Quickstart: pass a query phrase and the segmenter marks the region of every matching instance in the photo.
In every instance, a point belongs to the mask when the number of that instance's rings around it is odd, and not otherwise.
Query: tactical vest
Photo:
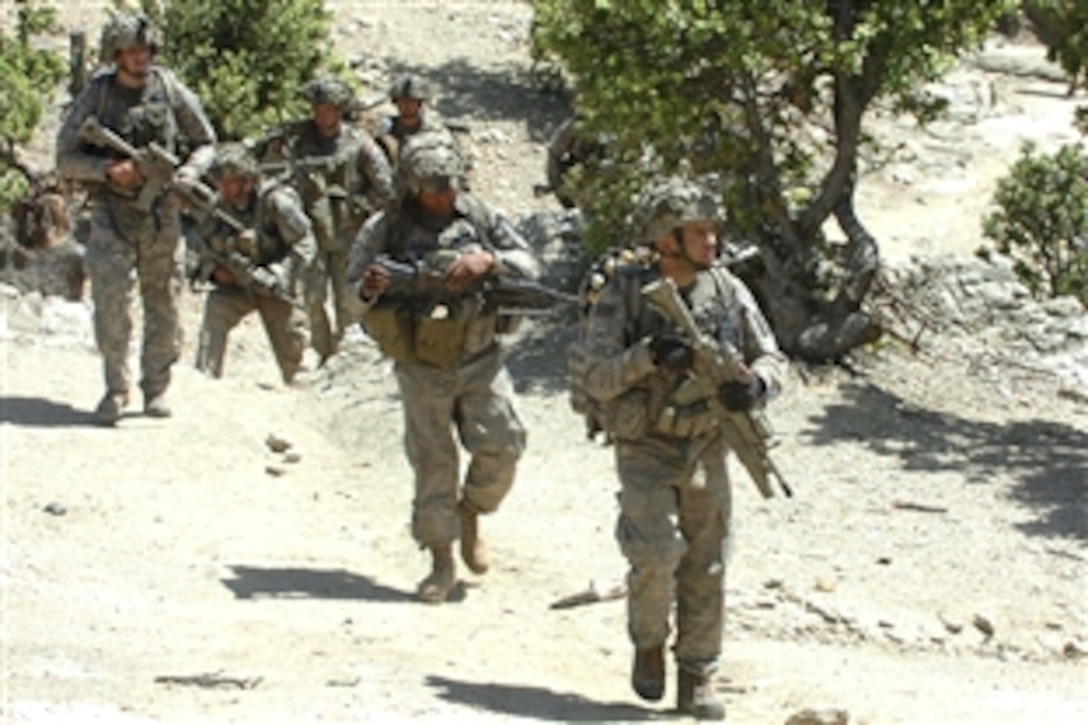
[[[368,197],[370,182],[358,170],[358,155],[363,141],[360,130],[348,125],[343,126],[337,139],[321,139],[312,123],[302,124],[289,152],[299,161],[327,159],[329,164],[300,170],[295,180],[306,211],[313,224],[315,236],[322,251],[345,251],[356,231],[373,210]]]

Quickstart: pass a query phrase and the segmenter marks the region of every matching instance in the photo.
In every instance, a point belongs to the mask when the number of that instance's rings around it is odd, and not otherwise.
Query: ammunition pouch
[[[467,305],[438,305],[428,315],[421,315],[416,318],[414,351],[418,361],[444,368],[454,368],[462,358],[468,325]]]
[[[686,405],[667,405],[657,417],[654,423],[654,431],[664,436],[687,439],[697,438],[708,433],[717,427],[719,423],[718,417],[707,401],[703,400]]]
[[[383,306],[379,305],[371,308],[362,314],[362,324],[365,330],[376,342],[384,355],[398,362],[415,362],[414,313],[410,307],[403,305],[393,305]]]

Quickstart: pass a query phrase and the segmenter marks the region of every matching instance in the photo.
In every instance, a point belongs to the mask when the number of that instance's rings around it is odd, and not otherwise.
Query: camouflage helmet
[[[447,130],[423,132],[409,137],[400,153],[397,168],[397,183],[399,193],[403,196],[415,196],[429,188],[459,188],[466,172],[465,164],[452,135]]]
[[[152,26],[148,17],[143,14],[129,14],[119,13],[111,16],[102,29],[100,38],[99,57],[102,62],[112,62],[119,51],[139,45],[145,45],[153,52],[157,51],[159,44],[158,33]]]
[[[414,75],[408,75],[399,79],[392,84],[390,88],[389,95],[391,101],[395,102],[399,99],[404,98],[426,101],[430,96],[426,82],[418,76]]]
[[[632,216],[638,243],[651,245],[659,238],[688,223],[696,222],[717,221],[721,212],[717,199],[709,190],[693,181],[677,177],[673,177],[651,183],[640,196]]]
[[[209,171],[209,175],[216,181],[233,177],[240,177],[257,178],[260,174],[260,167],[254,155],[243,142],[224,142],[217,147],[215,159]]]
[[[331,104],[343,109],[348,109],[354,104],[355,98],[354,92],[346,81],[336,76],[326,75],[314,79],[305,84],[302,89],[302,96],[315,105],[322,104]]]

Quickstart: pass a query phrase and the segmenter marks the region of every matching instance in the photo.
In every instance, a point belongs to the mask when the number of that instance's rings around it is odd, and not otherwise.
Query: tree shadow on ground
[[[560,693],[544,688],[521,685],[463,682],[433,675],[426,678],[426,684],[439,690],[437,696],[443,700],[502,714],[551,722],[628,722],[661,719],[666,713],[645,709],[630,704],[594,702],[576,694]]]
[[[223,578],[222,583],[239,599],[355,599],[379,602],[400,602],[417,600],[414,593],[403,591],[377,583],[370,578],[341,569],[268,568],[239,565],[229,566],[234,578]]]
[[[16,397],[1,397],[0,402],[0,423],[9,423],[21,426],[46,427],[84,426],[93,424],[93,417],[90,412],[77,410],[67,403],[60,403],[40,398]]]
[[[568,389],[567,348],[575,337],[577,324],[572,311],[550,320],[532,321],[507,347],[507,362],[517,393],[551,395],[564,392]]]
[[[1088,540],[1088,431],[1046,420],[1012,421],[1000,424],[920,408],[872,384],[856,383],[842,387],[844,403],[832,405],[811,420],[813,428],[801,433],[816,445],[827,445],[846,439],[856,440],[877,454],[899,458],[905,471],[958,471],[972,484],[986,484],[999,472],[1017,479],[1010,497],[1035,511],[1037,519],[1017,526],[1027,534]]]
[[[428,80],[432,86],[439,89],[433,105],[446,120],[456,123],[461,119],[471,117],[479,122],[498,121],[523,121],[532,140],[542,143],[547,142],[555,128],[572,113],[569,103],[562,96],[535,88],[527,77],[521,77],[499,69],[482,69],[464,59],[453,59],[436,66],[399,65],[393,69],[393,75],[415,74]]]

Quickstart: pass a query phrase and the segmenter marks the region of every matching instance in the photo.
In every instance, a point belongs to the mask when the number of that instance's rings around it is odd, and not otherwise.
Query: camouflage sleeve
[[[584,337],[589,363],[585,382],[587,394],[600,401],[606,402],[618,397],[652,373],[654,368],[647,339],[630,342],[626,339],[628,317],[637,314],[637,310],[629,309],[626,285],[634,282],[618,274],[612,277],[602,290],[599,300],[593,306],[587,319]]]
[[[214,160],[215,154],[214,146],[217,140],[215,130],[206,115],[199,99],[187,86],[170,74],[170,80],[175,86],[175,97],[174,110],[179,130],[189,140],[190,154],[183,164],[182,171],[195,178],[199,178],[207,172]]]
[[[490,228],[487,233],[491,243],[490,248],[495,257],[495,265],[493,273],[500,276],[511,276],[534,280],[539,279],[542,273],[540,260],[524,237],[516,230],[511,222],[502,214],[493,210],[488,210],[487,215],[490,221]]]
[[[104,155],[90,153],[87,146],[79,136],[80,127],[87,118],[95,114],[96,101],[105,90],[102,84],[108,81],[105,76],[96,76],[77,97],[66,114],[58,131],[56,139],[55,160],[58,173],[61,177],[75,181],[94,182],[106,182],[106,170],[109,159]]]
[[[361,176],[369,181],[371,200],[380,207],[384,207],[391,203],[394,197],[393,171],[385,152],[369,134],[363,133],[359,136],[361,140],[357,156],[357,169]]]
[[[267,196],[267,203],[271,206],[272,216],[281,237],[291,248],[292,267],[297,271],[310,268],[315,262],[317,255],[317,244],[313,234],[311,222],[305,213],[298,195],[292,188],[284,186],[276,189]]]
[[[744,326],[744,349],[742,353],[747,364],[763,381],[767,388],[768,399],[777,396],[781,391],[788,373],[788,360],[781,351],[771,328],[750,291],[745,284],[735,277],[731,277],[735,290],[735,299],[741,307],[741,316]]]
[[[369,309],[375,301],[365,302],[360,298],[362,280],[365,270],[382,254],[386,251],[389,225],[388,219],[385,212],[378,212],[367,219],[359,230],[351,247],[346,272],[346,286],[349,292],[347,296],[349,310],[357,316]]]

